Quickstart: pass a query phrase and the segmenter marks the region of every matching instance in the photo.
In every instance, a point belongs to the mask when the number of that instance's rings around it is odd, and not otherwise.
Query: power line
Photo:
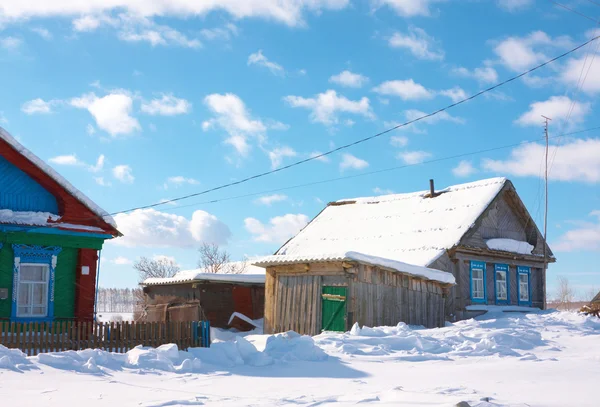
[[[516,143],[468,152],[424,161],[420,163],[408,164],[347,176],[333,178],[278,188],[234,196],[193,203],[186,205],[180,205],[167,211],[169,212],[174,211],[194,206],[215,203],[271,193],[278,192],[305,187],[356,178],[397,170],[410,167],[428,164],[481,154],[519,146],[540,141],[545,139],[545,137],[529,140]],[[595,130],[600,130],[600,126],[548,137],[551,139],[578,134]],[[31,227],[23,227],[16,230],[12,230],[6,233],[14,233],[22,231],[31,231]],[[32,229],[34,230],[43,228],[42,227]]]
[[[552,0],[547,0],[550,2],[560,7],[576,14],[582,17],[597,23],[600,21],[587,15],[567,6]]]
[[[466,157],[500,150],[519,146],[544,140],[544,137],[516,143],[473,151],[429,160],[414,164],[408,164],[381,169],[348,176],[337,177],[328,179],[267,190],[228,197],[215,199],[178,206],[169,210],[169,212],[194,206],[209,204],[261,195],[278,192],[305,187],[333,182],[362,177],[406,168],[416,166]],[[550,139],[573,135],[600,129],[600,125],[596,127],[590,128],[564,134],[547,137]]]
[[[574,48],[559,55],[524,72],[510,78],[461,100],[446,106],[435,111],[395,126],[371,136],[363,138],[317,155],[304,159],[295,162],[276,169],[264,172],[232,182],[198,192],[151,204],[139,206],[116,212],[110,213],[110,215],[115,215],[121,213],[127,213],[139,209],[146,209],[191,198],[240,184],[291,168],[332,154],[376,138],[391,132],[399,128],[404,127],[436,115],[450,109],[483,95],[544,67],[584,47],[590,43],[600,38],[599,35]]]

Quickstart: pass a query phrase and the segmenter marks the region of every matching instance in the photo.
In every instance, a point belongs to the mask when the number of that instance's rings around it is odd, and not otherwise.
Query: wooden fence
[[[80,350],[90,348],[101,349],[114,352],[124,353],[138,345],[153,347],[173,343],[178,345],[179,349],[185,350],[191,347],[208,347],[210,343],[210,329],[207,321],[189,322],[112,322],[108,323],[92,322],[36,322],[26,323],[4,322],[0,321],[0,344],[8,348],[19,349],[30,356],[40,353],[57,352],[69,350]]]

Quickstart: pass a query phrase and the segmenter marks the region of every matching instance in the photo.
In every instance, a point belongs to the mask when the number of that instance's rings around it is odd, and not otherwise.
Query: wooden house
[[[263,269],[247,264],[244,268],[244,272],[239,274],[215,273],[210,273],[203,269],[188,270],[182,271],[170,278],[149,278],[142,283],[144,296],[145,306],[144,320],[151,322],[166,321],[189,321],[208,320],[213,327],[228,328],[231,316],[235,313],[241,314],[252,320],[263,318],[264,308],[264,296],[265,274]]]
[[[444,319],[453,321],[482,314],[492,306],[508,311],[546,308],[544,252],[548,263],[556,260],[510,181],[504,178],[495,178],[453,186],[436,192],[432,182],[428,191],[341,200],[329,204],[301,231],[281,247],[275,254],[254,262],[267,269],[265,317],[265,332],[293,329],[313,335],[323,329],[346,330],[355,322],[365,325],[392,325],[400,321],[428,326],[442,326]],[[332,317],[328,301],[345,301]],[[436,314],[438,296],[444,296],[442,316]]]
[[[106,240],[120,235],[112,218],[40,159],[20,144],[0,127],[0,321],[22,322],[68,320],[91,321],[94,317],[98,254]]]

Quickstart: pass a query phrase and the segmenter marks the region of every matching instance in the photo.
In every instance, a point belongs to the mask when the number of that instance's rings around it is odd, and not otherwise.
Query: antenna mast
[[[544,300],[543,309],[547,308],[545,302],[546,300],[546,294],[545,296],[546,289],[545,284],[546,280],[547,264],[547,254],[546,250],[547,244],[547,226],[548,204],[548,156],[549,144],[548,131],[550,118],[542,115],[545,120],[544,128],[545,138],[545,172],[544,176],[545,184],[545,199],[544,222],[544,241],[543,248],[544,268],[543,272],[544,288]]]

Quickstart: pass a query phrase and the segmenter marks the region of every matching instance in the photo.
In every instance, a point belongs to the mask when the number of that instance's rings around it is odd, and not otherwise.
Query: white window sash
[[[18,283],[19,287],[22,284],[27,287],[28,291],[29,300],[27,304],[21,304],[20,297],[20,288],[16,290],[17,294],[16,305],[16,316],[20,318],[35,318],[46,317],[48,314],[48,303],[50,271],[49,265],[37,263],[19,263]],[[44,280],[27,280],[21,279],[22,275],[21,271],[23,266],[42,267],[44,268]],[[38,304],[34,303],[34,286],[41,285],[45,291],[45,304]],[[43,313],[35,313],[32,311],[36,308],[43,308]],[[23,308],[27,308],[26,312],[21,311]]]
[[[485,294],[483,277],[484,273],[482,269],[472,269],[472,295],[474,299],[484,299]]]
[[[507,284],[507,273],[504,271],[496,271],[496,296],[497,300],[502,300],[506,301],[508,299]],[[498,274],[500,274],[504,276],[503,280],[498,279]]]

